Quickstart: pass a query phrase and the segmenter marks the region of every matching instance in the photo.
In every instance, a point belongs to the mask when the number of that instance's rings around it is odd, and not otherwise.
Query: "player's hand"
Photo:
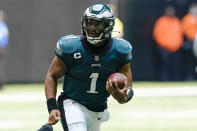
[[[118,85],[116,80],[115,80],[112,82],[110,78],[106,83],[106,89],[114,98],[115,99],[120,103],[121,103],[121,104],[126,102],[126,93],[128,88],[128,84],[125,80],[125,87],[123,89],[119,89]]]
[[[51,125],[55,125],[60,119],[60,111],[56,109],[55,109],[51,111],[49,115],[48,124]]]

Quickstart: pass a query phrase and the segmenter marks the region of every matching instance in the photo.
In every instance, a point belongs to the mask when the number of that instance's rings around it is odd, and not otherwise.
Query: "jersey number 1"
[[[99,92],[96,92],[96,84],[99,74],[100,73],[92,73],[90,77],[88,78],[91,78],[91,83],[89,92],[88,90],[87,93],[94,93],[94,94]]]

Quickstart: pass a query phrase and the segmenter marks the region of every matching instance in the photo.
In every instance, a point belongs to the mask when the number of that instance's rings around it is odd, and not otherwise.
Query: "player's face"
[[[99,37],[103,30],[105,30],[107,28],[107,24],[98,20],[92,19],[85,19],[84,25],[85,23],[85,25],[89,36],[94,37]]]

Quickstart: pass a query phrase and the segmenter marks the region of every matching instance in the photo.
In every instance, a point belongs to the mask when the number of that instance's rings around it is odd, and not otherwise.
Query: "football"
[[[114,79],[116,79],[119,89],[123,89],[125,85],[125,81],[129,82],[128,81],[127,77],[124,75],[124,74],[117,72],[112,74],[106,79],[109,80],[110,78],[113,83]]]

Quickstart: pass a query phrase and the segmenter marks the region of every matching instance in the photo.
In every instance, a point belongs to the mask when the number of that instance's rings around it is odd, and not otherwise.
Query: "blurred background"
[[[57,41],[61,36],[71,34],[81,34],[81,16],[86,8],[95,2],[106,2],[106,0],[82,0],[84,1],[76,0],[34,0],[0,0],[0,9],[4,10],[7,17],[6,22],[9,29],[9,43],[6,50],[5,60],[4,77],[6,83],[12,83],[43,82],[46,73],[50,63],[54,55],[54,50]],[[133,79],[136,81],[159,81],[159,71],[162,64],[160,60],[156,42],[153,38],[153,27],[157,19],[163,14],[166,7],[170,5],[174,6],[176,12],[176,16],[181,20],[188,12],[189,6],[197,1],[195,0],[124,0],[112,0],[116,7],[117,15],[121,20],[124,25],[124,38],[133,44],[133,58],[131,66],[133,74]],[[184,72],[183,74],[184,66],[183,67],[184,57],[181,57],[181,64],[177,63],[177,67],[180,67],[180,80],[185,80]]]
[[[54,55],[54,50],[58,39],[64,35],[73,34],[81,35],[81,17],[86,8],[96,2],[104,2],[111,5],[118,19],[116,28],[114,29],[114,33],[121,32],[115,37],[122,37],[130,42],[133,48],[131,67],[134,83],[135,91],[135,95],[132,102],[120,106],[119,104],[110,97],[109,104],[112,119],[102,127],[103,131],[180,131],[197,131],[197,60],[195,56],[197,56],[197,19],[196,0],[0,0],[0,27],[3,31],[0,30],[0,88],[3,83],[4,86],[0,93],[0,131],[34,131],[47,121],[48,117],[44,93],[44,81],[46,73]],[[62,130],[59,123],[54,130]],[[57,91],[61,93],[61,82]]]

